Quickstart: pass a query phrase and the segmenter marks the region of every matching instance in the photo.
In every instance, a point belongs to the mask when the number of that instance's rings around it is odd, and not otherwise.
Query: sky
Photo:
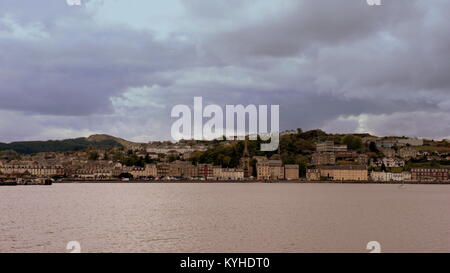
[[[442,139],[450,136],[450,0],[382,0],[382,6],[368,6],[365,0],[148,0],[81,0],[81,6],[70,6],[63,0],[0,0],[0,142],[73,138],[103,133],[141,142],[170,139],[170,127],[175,120],[170,117],[172,107],[179,104],[192,105],[194,96],[202,96],[204,104],[280,105],[280,129],[321,129],[334,133],[366,132],[381,136],[394,135]]]

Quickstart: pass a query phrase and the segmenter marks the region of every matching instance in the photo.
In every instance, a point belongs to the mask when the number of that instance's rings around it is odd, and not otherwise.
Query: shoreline
[[[254,180],[246,181],[215,180],[195,180],[153,181],[155,180],[149,181],[133,180],[127,181],[105,180],[99,180],[95,181],[91,180],[68,180],[64,181],[54,182],[54,184],[74,184],[78,183],[83,184],[214,184],[218,183],[239,184],[378,184],[407,185],[450,185],[450,181],[389,181],[385,182],[371,181],[318,181],[296,180],[286,181],[288,180],[276,181],[258,181]]]

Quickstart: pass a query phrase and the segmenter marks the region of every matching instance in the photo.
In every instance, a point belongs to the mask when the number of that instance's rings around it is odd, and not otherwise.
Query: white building
[[[242,169],[228,168],[223,168],[215,166],[214,168],[213,166],[213,174],[214,178],[221,180],[243,180],[244,178],[244,170]]]
[[[370,177],[372,181],[386,182],[393,181],[410,181],[411,179],[411,173],[409,172],[396,173],[388,172],[371,172]]]
[[[403,139],[398,139],[397,142],[399,146],[404,146],[408,145],[413,146],[423,146],[424,142],[423,139],[415,138],[404,138],[406,139],[401,138]]]
[[[383,165],[388,168],[392,168],[403,167],[405,166],[405,161],[401,159],[393,158],[389,158],[385,157],[385,158],[374,160],[371,163],[371,165],[376,167],[380,167]]]

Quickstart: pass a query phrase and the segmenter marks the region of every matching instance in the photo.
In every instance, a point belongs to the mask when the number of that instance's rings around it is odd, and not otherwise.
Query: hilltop
[[[95,143],[111,142],[115,142],[119,144],[127,149],[133,149],[147,145],[144,143],[139,143],[128,141],[124,139],[105,134],[94,134],[96,135],[92,135],[87,138],[86,137],[87,141]]]
[[[87,138],[79,138],[60,140],[36,141],[28,141],[5,143],[0,143],[0,151],[6,151],[8,150],[23,154],[30,154],[44,152],[59,152],[74,151],[83,150],[89,148],[100,148],[123,147],[128,147],[132,145],[136,145],[135,143],[129,142],[122,139],[106,135],[94,135]]]

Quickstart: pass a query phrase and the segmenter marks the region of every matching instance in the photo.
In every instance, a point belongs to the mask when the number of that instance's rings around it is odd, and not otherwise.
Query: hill
[[[121,139],[105,135],[98,135],[85,138],[80,138],[61,140],[37,141],[29,141],[6,143],[0,143],[0,151],[4,151],[8,150],[13,151],[24,154],[30,154],[42,152],[61,152],[82,150],[90,147],[99,148],[115,147],[120,146],[126,147],[132,143]]]
[[[109,142],[114,142],[119,143],[119,144],[127,149],[137,148],[145,145],[144,143],[140,143],[132,142],[116,137],[104,134],[95,134],[97,135],[92,135],[87,138],[87,141],[97,143],[101,143],[111,141]]]

